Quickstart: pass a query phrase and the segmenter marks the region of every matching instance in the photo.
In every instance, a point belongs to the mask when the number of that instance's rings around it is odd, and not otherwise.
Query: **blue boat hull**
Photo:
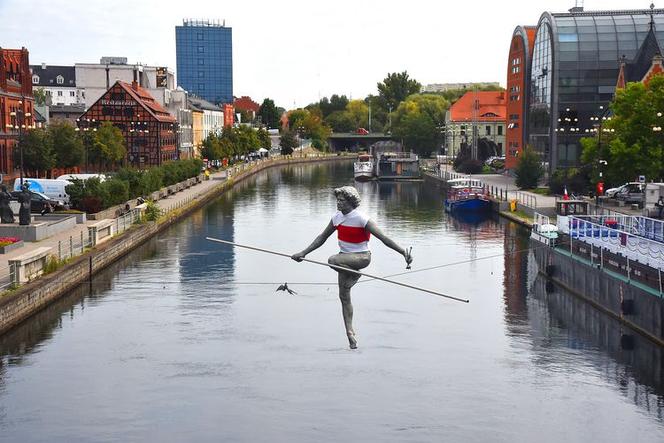
[[[446,199],[445,202],[445,210],[448,212],[488,212],[491,208],[491,203],[490,201],[478,198],[471,199],[455,200],[451,201]]]

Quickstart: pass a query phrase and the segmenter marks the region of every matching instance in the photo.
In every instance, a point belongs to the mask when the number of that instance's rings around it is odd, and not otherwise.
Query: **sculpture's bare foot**
[[[357,340],[355,337],[354,333],[350,332],[346,334],[348,335],[347,336],[349,341],[350,349],[356,349],[357,347]]]

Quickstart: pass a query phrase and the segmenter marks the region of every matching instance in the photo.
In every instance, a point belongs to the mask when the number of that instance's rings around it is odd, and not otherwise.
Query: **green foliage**
[[[113,178],[103,182],[102,186],[105,190],[105,198],[103,202],[104,207],[108,207],[125,203],[129,198],[129,187],[128,183],[117,178]]]
[[[295,136],[295,134],[291,131],[286,131],[281,134],[280,140],[281,154],[284,155],[289,155],[293,153],[294,148],[298,146],[298,141]]]
[[[25,170],[35,172],[49,170],[56,166],[56,157],[53,148],[52,139],[50,133],[43,129],[33,129],[23,133],[20,143],[22,150],[23,148],[24,166]],[[14,153],[14,158],[17,164],[20,162],[20,150],[16,149]]]
[[[274,101],[268,98],[265,98],[258,111],[257,115],[261,117],[261,121],[270,128],[280,128],[280,121],[281,113],[275,105]]]
[[[33,95],[35,103],[35,105],[39,106],[43,106],[47,104],[47,97],[48,97],[44,88],[33,88]]]
[[[325,119],[330,115],[335,112],[344,111],[349,102],[348,98],[344,95],[333,94],[329,99],[325,97],[319,101],[316,105],[320,110],[322,117]]]
[[[79,137],[74,127],[68,121],[56,120],[47,127],[50,134],[56,159],[56,166],[66,168],[77,166],[82,163],[84,154],[84,145],[81,137]]]
[[[163,178],[164,176],[162,168],[156,167],[155,168],[151,168],[144,172],[141,177],[141,188],[145,194],[151,193],[156,191],[160,189],[163,185]]]
[[[427,157],[442,144],[442,135],[439,128],[444,121],[446,111],[449,107],[449,102],[441,97],[429,94],[416,94],[401,103],[394,113],[393,134],[403,140],[406,147],[422,156]]]
[[[516,180],[516,185],[521,189],[529,189],[536,188],[544,172],[539,155],[530,146],[526,146],[519,160],[515,170]]]
[[[603,169],[605,182],[617,184],[635,180],[639,175],[645,175],[647,179],[659,180],[664,179],[664,131],[653,131],[653,128],[664,128],[664,75],[659,74],[652,77],[648,84],[639,83],[628,83],[625,89],[618,91],[610,107],[613,112],[611,119],[602,121],[602,129],[595,138],[582,140],[582,160],[592,166],[594,180],[598,180],[599,170]],[[600,164],[599,160],[606,161],[606,165]]]
[[[563,194],[566,186],[569,193],[575,193],[584,194],[591,190],[590,187],[590,168],[586,167],[581,169],[573,168],[561,168],[553,172],[549,180],[549,190],[555,194]]]
[[[264,148],[269,150],[271,147],[271,140],[269,134],[266,129],[260,128],[257,132],[257,137],[259,142],[259,146],[260,148]]]
[[[327,116],[325,119],[325,123],[335,132],[351,132],[356,129],[355,123],[351,115],[344,110],[342,111],[335,111]]]
[[[499,86],[489,86],[478,87],[474,89],[464,88],[454,89],[450,89],[446,91],[438,92],[432,94],[440,95],[446,99],[451,103],[455,102],[465,94],[468,92],[477,91],[504,91],[505,89]]]
[[[156,204],[156,203],[151,200],[150,200],[146,202],[146,208],[144,216],[145,221],[156,221],[161,215],[161,210]]]
[[[112,123],[105,121],[94,134],[94,140],[88,154],[91,162],[96,160],[101,170],[104,165],[108,168],[118,164],[126,158],[126,150],[124,137],[120,129],[116,128]]]
[[[400,73],[389,73],[383,82],[377,84],[377,88],[379,92],[379,96],[384,100],[387,105],[394,109],[409,96],[420,92],[421,88],[421,84],[414,79],[410,79],[407,71]]]
[[[123,168],[111,178],[103,182],[96,178],[91,178],[86,180],[74,179],[71,184],[66,187],[66,191],[70,196],[72,206],[80,210],[90,213],[98,212],[103,209],[123,203],[132,198],[143,196],[158,190],[164,186],[168,186],[195,176],[200,173],[203,163],[200,159],[188,159],[164,163],[163,165],[142,171],[130,168]]]

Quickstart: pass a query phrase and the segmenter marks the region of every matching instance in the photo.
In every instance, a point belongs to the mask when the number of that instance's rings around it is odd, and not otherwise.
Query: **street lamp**
[[[303,138],[302,138],[304,131],[305,128],[303,126],[299,126],[297,129],[298,134],[299,146],[299,152],[301,158],[304,155],[302,154],[303,148]]]
[[[11,111],[10,114],[14,121],[12,125],[14,129],[17,129],[19,134],[18,143],[20,159],[20,186],[23,187],[24,175],[23,146],[23,129],[29,129],[34,128],[34,125],[26,124],[27,120],[25,120],[33,115],[29,112],[25,112],[23,108],[24,100],[23,95],[18,102],[18,106],[15,111]]]
[[[77,126],[74,131],[83,131],[83,144],[85,149],[84,152],[84,161],[85,173],[89,173],[89,149],[92,141],[90,132],[96,132],[98,123],[95,119],[90,119],[88,118],[84,119],[78,118],[77,120],[76,118]]]

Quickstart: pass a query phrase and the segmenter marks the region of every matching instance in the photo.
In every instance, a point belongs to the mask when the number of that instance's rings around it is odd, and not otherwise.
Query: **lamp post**
[[[24,178],[24,171],[23,148],[23,129],[29,128],[33,127],[29,124],[26,125],[26,118],[32,117],[30,112],[25,112],[23,108],[24,102],[24,97],[22,96],[18,102],[18,106],[15,111],[10,111],[10,116],[14,117],[13,128],[18,130],[19,135],[18,139],[18,143],[20,159],[20,185],[22,189]]]
[[[303,148],[303,142],[302,135],[303,137],[304,127],[302,126],[298,126],[297,130],[298,134],[299,148],[299,156],[301,157],[304,155],[302,154]]]
[[[88,118],[84,119],[76,118],[77,126],[74,130],[78,132],[83,131],[83,142],[85,150],[84,151],[84,170],[86,174],[89,172],[89,151],[90,145],[93,143],[91,131],[93,133],[97,131],[97,126],[98,122],[94,119],[90,119]]]

